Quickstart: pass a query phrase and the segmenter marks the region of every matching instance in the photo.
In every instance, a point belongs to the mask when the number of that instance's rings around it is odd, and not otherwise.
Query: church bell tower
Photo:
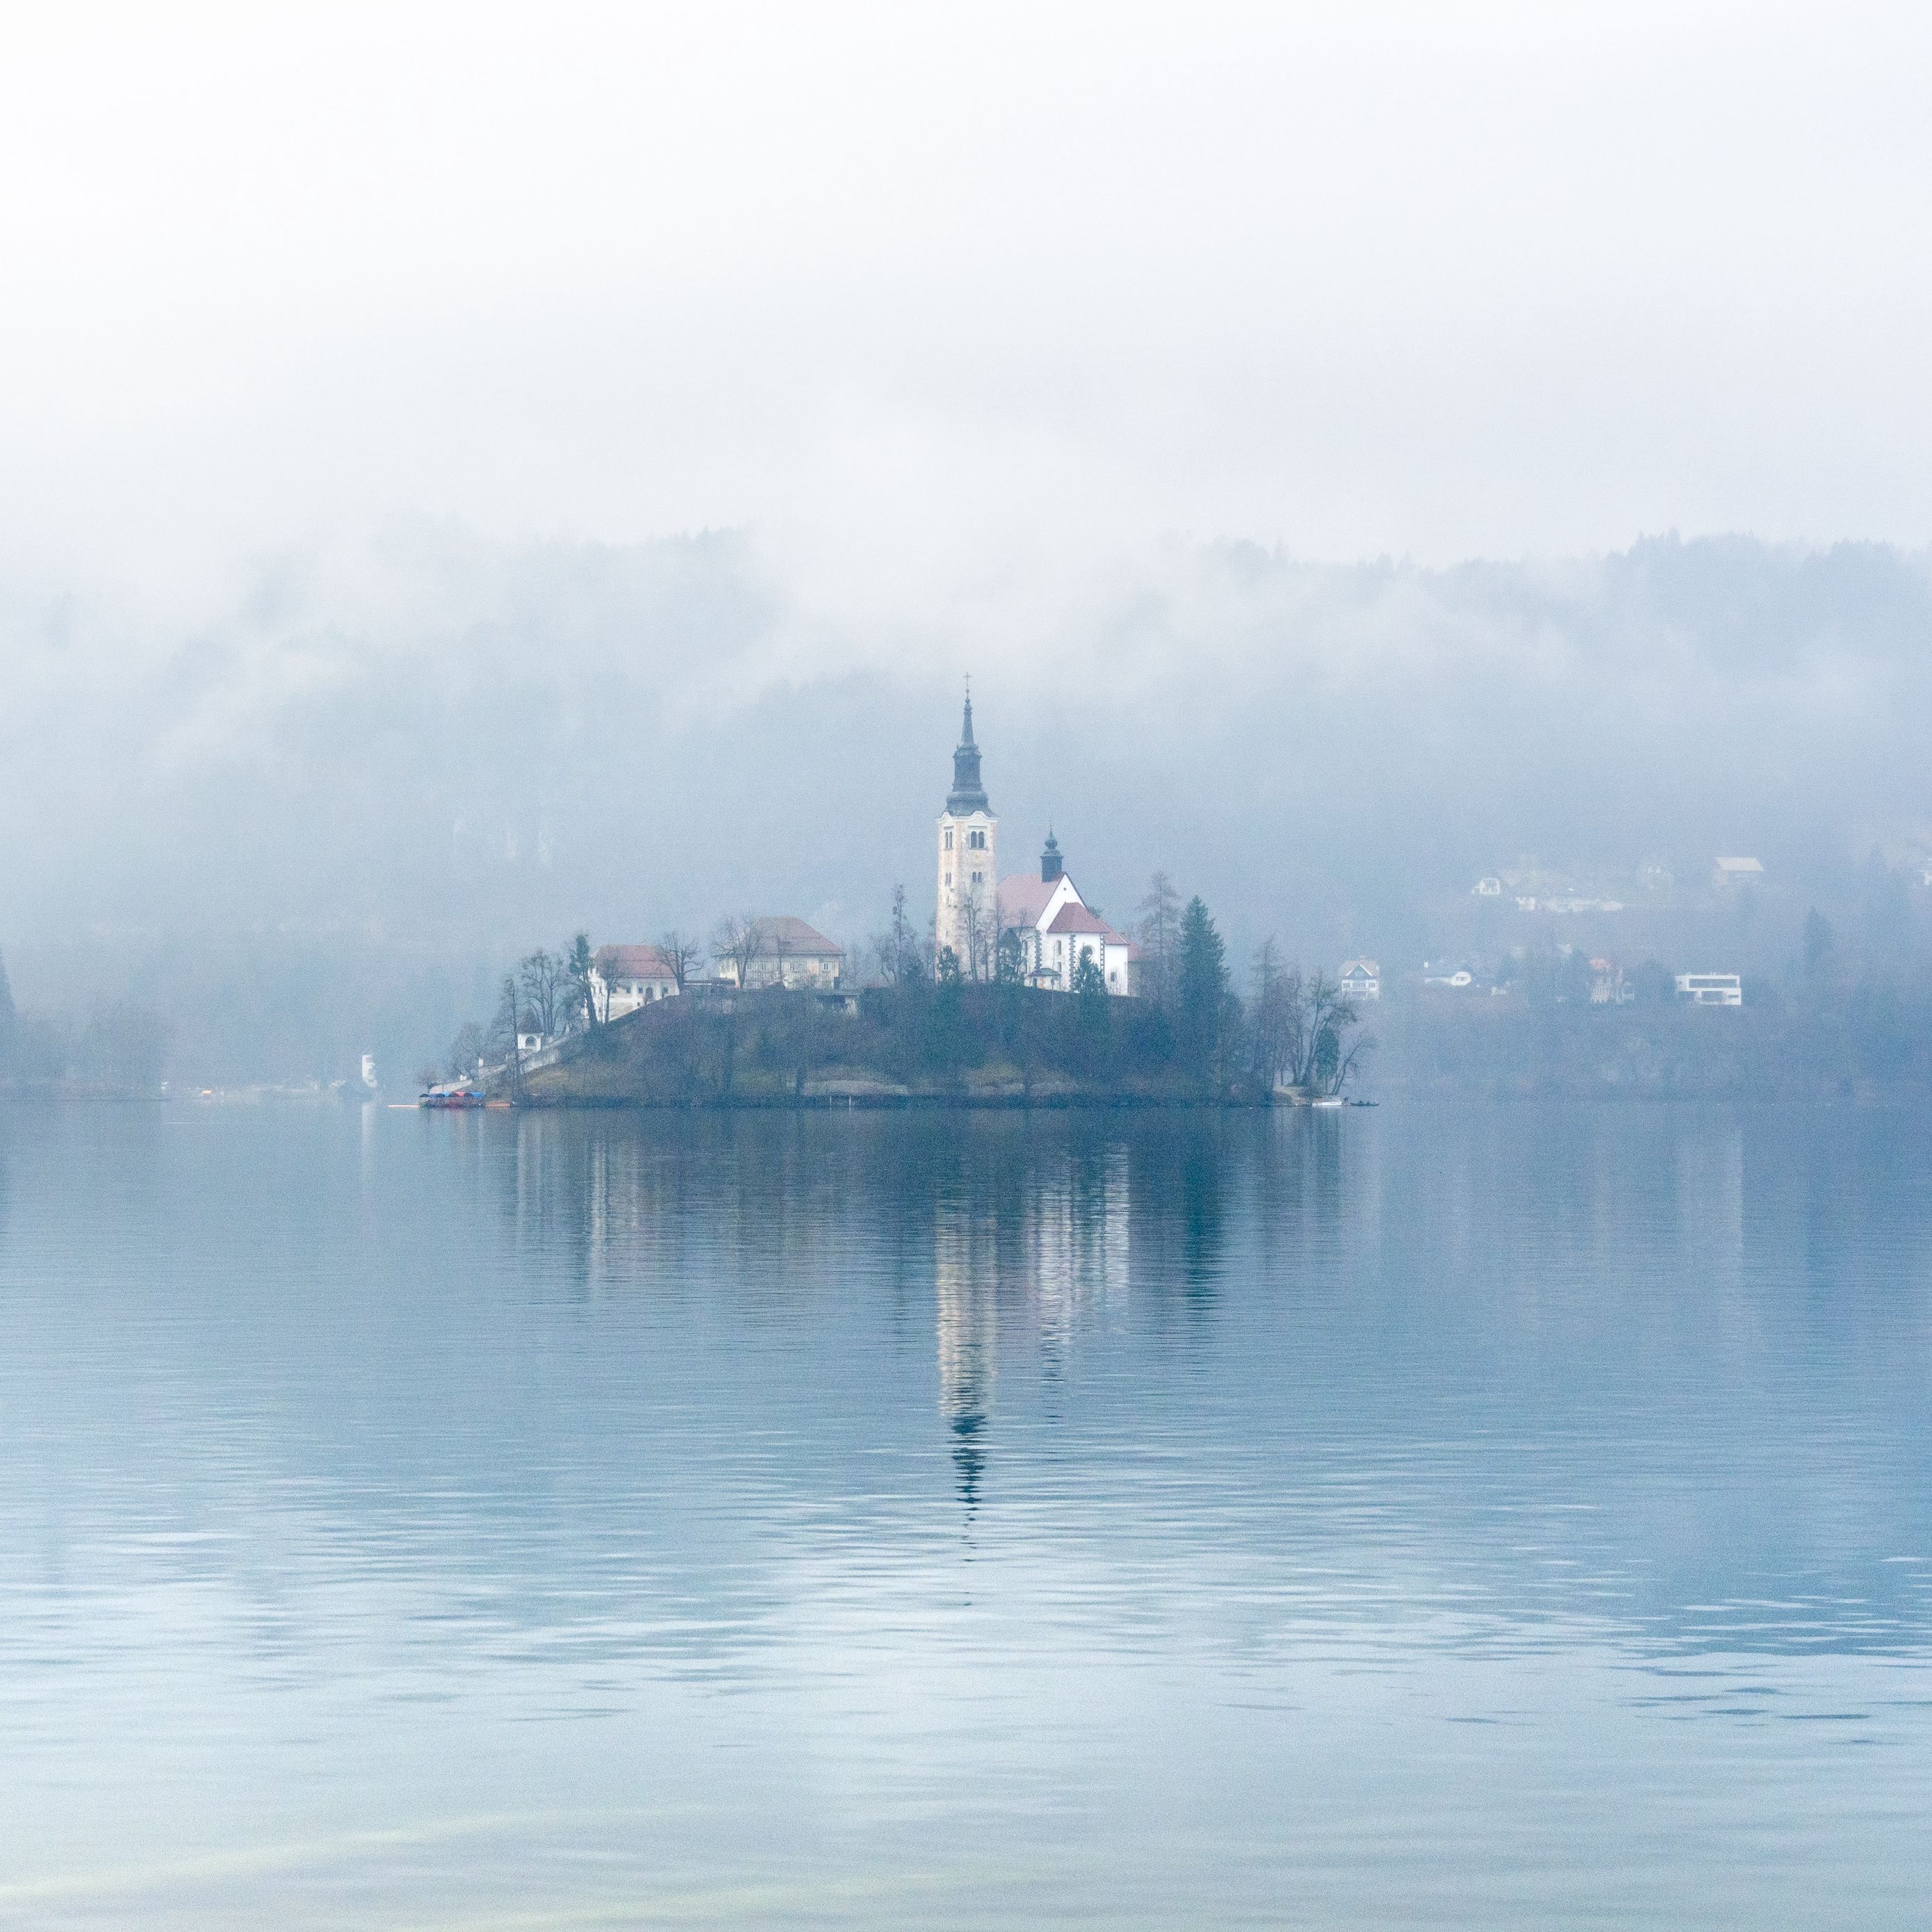
[[[991,979],[998,930],[996,824],[981,778],[980,754],[974,736],[969,680],[964,703],[961,740],[953,754],[953,784],[938,821],[938,896],[934,932],[936,954],[951,950],[962,977]]]

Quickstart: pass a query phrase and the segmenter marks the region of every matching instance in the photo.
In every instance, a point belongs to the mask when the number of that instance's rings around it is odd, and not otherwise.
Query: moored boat
[[[464,1087],[428,1088],[419,1096],[418,1106],[426,1108],[460,1109],[482,1108],[487,1104],[484,1094],[476,1089]]]

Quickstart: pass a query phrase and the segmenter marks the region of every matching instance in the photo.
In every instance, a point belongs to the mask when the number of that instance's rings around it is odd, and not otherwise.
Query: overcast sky
[[[208,5],[16,9],[1,75],[0,563],[52,577],[81,569],[156,586],[248,553],[403,515],[449,518],[486,536],[637,538],[710,526],[752,526],[838,610],[855,598],[914,610],[1045,550],[1083,556],[1163,535],[1251,536],[1310,557],[1551,554],[1619,547],[1647,530],[1925,542],[1932,528],[1931,26],[1922,7],[997,7]]]

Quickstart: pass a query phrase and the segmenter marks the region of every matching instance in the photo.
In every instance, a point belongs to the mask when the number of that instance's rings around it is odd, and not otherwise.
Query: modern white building
[[[1675,976],[1675,988],[1679,1000],[1689,1004],[1736,1007],[1743,1004],[1740,975],[1735,974],[1682,974]]]

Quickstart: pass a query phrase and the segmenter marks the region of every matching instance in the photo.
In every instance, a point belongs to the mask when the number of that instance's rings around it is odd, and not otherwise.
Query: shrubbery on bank
[[[670,1104],[796,1100],[832,1092],[1046,1098],[1058,1095],[1258,1102],[1269,1090],[1258,1071],[1178,1026],[1168,1008],[1155,1002],[951,980],[866,988],[856,996],[856,1012],[811,992],[774,990],[662,1001],[583,1036],[562,1063],[529,1077],[525,1097],[532,1101],[620,1100]]]

